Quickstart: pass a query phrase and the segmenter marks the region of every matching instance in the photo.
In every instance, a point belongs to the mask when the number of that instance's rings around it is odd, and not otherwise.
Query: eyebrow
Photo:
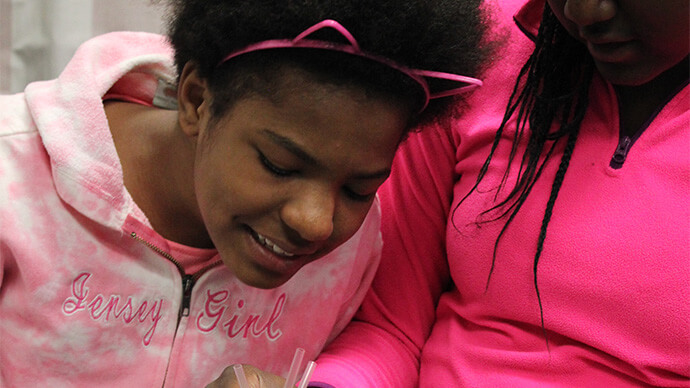
[[[280,135],[268,129],[265,129],[260,132],[263,134],[276,144],[287,150],[306,163],[318,166],[322,165],[319,161],[304,150],[297,144],[287,137]],[[353,179],[359,179],[366,180],[387,178],[392,171],[388,168],[382,170],[369,173],[355,175]]]

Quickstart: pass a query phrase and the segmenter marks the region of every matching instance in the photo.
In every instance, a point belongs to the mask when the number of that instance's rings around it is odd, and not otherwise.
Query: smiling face
[[[277,99],[253,95],[240,99],[220,120],[211,120],[208,95],[196,110],[199,120],[193,127],[186,130],[196,140],[196,157],[194,173],[194,186],[200,214],[209,234],[223,261],[243,283],[262,288],[272,288],[283,284],[305,265],[325,255],[347,240],[358,230],[373,202],[376,191],[388,175],[395,151],[404,133],[408,112],[386,99],[366,96],[363,90],[331,86],[309,81],[302,72],[292,71],[283,77]]]
[[[547,0],[555,15],[572,36],[584,43],[591,54],[600,73],[612,83],[617,85],[636,86],[649,82],[687,57],[690,50],[689,33],[689,0]]]

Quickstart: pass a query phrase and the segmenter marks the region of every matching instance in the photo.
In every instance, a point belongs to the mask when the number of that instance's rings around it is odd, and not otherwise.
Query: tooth
[[[277,254],[290,257],[290,256],[294,256],[294,254],[287,252],[283,250],[271,241],[266,238],[263,236],[257,233],[258,240],[262,243],[261,244],[267,247]]]
[[[281,255],[288,256],[293,256],[293,255],[283,250],[279,247],[275,245],[273,245],[272,248],[274,251],[275,252]]]

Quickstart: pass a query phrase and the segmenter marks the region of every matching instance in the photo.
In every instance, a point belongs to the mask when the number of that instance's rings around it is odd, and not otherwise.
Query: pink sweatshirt
[[[685,83],[633,139],[623,164],[611,164],[620,139],[617,100],[612,86],[597,76],[592,84],[589,108],[551,220],[537,272],[549,349],[542,330],[533,272],[533,259],[544,210],[563,147],[558,150],[499,245],[492,279],[486,288],[496,238],[504,222],[477,223],[480,212],[490,207],[507,163],[508,141],[501,143],[482,185],[458,209],[456,205],[474,184],[498,128],[518,71],[533,48],[533,43],[511,20],[525,0],[501,0],[496,16],[506,21],[501,30],[507,40],[484,79],[485,85],[470,98],[469,107],[451,129],[433,128],[412,136],[399,153],[393,175],[381,191],[384,246],[380,269],[356,319],[322,354],[313,379],[341,388],[468,387],[571,387],[690,386],[690,88]],[[518,17],[525,31],[536,31],[544,0],[527,2]]]
[[[162,36],[139,33],[115,33],[98,37],[84,44],[57,80],[33,83],[21,94],[0,97],[0,387],[202,387],[219,376],[225,367],[235,363],[248,363],[285,376],[297,346],[306,349],[305,359],[313,359],[345,326],[359,305],[371,281],[380,254],[380,210],[375,204],[359,232],[341,248],[303,268],[293,279],[275,290],[262,290],[245,286],[212,257],[194,276],[184,276],[171,259],[180,254],[204,256],[210,253],[171,244],[155,232],[123,186],[122,173],[103,109],[102,97],[117,82],[131,99],[151,103],[159,80],[173,80],[171,49]],[[194,286],[185,293],[182,284]]]

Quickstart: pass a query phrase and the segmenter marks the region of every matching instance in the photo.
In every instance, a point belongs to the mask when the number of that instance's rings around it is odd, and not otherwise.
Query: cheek
[[[223,198],[222,191],[220,187],[218,176],[212,176],[206,172],[209,171],[201,166],[195,172],[194,189],[198,206],[203,219],[210,233],[215,226],[218,225],[221,215],[227,212],[225,205],[221,199]]]
[[[643,45],[643,52],[640,59],[641,67],[646,66],[647,71],[651,77],[655,77],[670,69],[687,57],[690,52],[690,40],[687,25],[683,26],[678,25],[674,28],[670,26],[659,26],[655,29],[650,28],[642,43]]]
[[[240,150],[235,150],[235,155],[231,157],[225,152],[203,156],[199,158],[195,170],[195,192],[200,212],[210,232],[228,230],[234,222],[247,222],[270,213],[280,201],[280,193],[274,182],[266,179],[265,174],[257,163],[242,156]]]
[[[564,13],[565,0],[547,0],[547,3],[551,10],[561,19],[560,14],[562,17],[563,11]]]
[[[656,53],[654,54],[667,58],[671,62],[676,63],[685,57],[690,53],[690,31],[687,20],[680,21],[674,25],[670,24],[666,26],[660,26],[656,35],[648,37],[649,45]]]
[[[548,0],[548,4],[554,15],[558,21],[572,37],[580,41],[582,41],[579,35],[578,26],[571,20],[566,17],[565,12],[565,8],[566,0]]]
[[[549,7],[553,13],[560,22],[565,25],[567,24],[567,19],[564,14],[565,0],[548,0],[547,2]]]
[[[232,211],[231,204],[239,202],[232,199],[241,197],[241,186],[237,185],[238,180],[235,176],[240,172],[232,168],[233,164],[233,160],[227,156],[215,151],[211,148],[197,155],[194,172],[194,190],[199,208],[205,223],[209,226],[217,225],[222,222],[227,213]]]

